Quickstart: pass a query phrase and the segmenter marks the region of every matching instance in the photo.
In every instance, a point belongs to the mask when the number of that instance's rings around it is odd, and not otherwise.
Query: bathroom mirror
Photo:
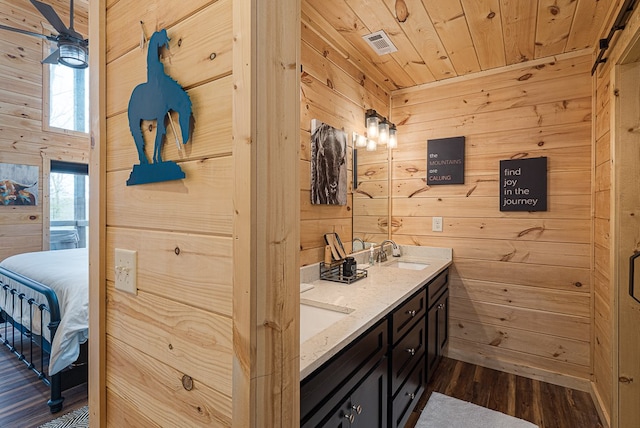
[[[367,248],[373,243],[378,244],[389,237],[390,182],[389,151],[386,146],[378,147],[376,151],[369,151],[363,148],[354,148],[353,153],[354,167],[353,197],[352,224],[353,230],[352,245],[345,244],[348,250],[357,251],[362,250],[362,240]]]

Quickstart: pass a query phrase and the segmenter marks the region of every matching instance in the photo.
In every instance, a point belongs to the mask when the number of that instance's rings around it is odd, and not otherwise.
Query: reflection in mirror
[[[352,251],[362,250],[363,246],[367,248],[373,243],[378,244],[389,237],[388,221],[389,215],[389,182],[388,149],[379,147],[374,152],[362,149],[354,149],[354,170],[357,175],[354,179],[353,200],[353,230]]]

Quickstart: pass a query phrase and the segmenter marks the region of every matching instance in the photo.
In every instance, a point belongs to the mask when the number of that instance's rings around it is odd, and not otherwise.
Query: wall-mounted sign
[[[427,157],[427,185],[456,184],[464,184],[464,166],[465,144],[465,136],[456,137],[428,140]]]
[[[541,157],[539,158],[533,158],[513,160],[500,160],[500,211],[547,211],[547,157]]]
[[[128,107],[129,126],[137,148],[140,164],[134,165],[126,184],[133,185],[181,179],[186,176],[178,164],[172,161],[162,161],[162,144],[169,124],[178,149],[182,149],[171,115],[172,111],[178,113],[182,144],[186,144],[189,139],[193,127],[192,104],[188,94],[176,81],[164,72],[164,67],[160,59],[160,50],[164,47],[169,48],[169,38],[165,29],[153,33],[149,41],[147,56],[147,81],[136,86],[131,95]],[[141,127],[143,120],[155,120],[157,127],[151,164],[144,151],[145,143]]]

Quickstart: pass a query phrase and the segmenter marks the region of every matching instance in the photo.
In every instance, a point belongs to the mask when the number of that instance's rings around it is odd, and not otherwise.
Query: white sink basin
[[[394,261],[387,264],[383,267],[388,267],[404,269],[411,270],[422,270],[429,266],[429,264],[422,263],[418,262],[400,261]]]
[[[333,305],[301,299],[300,308],[300,342],[301,344],[313,336],[350,314],[354,309],[342,306]]]

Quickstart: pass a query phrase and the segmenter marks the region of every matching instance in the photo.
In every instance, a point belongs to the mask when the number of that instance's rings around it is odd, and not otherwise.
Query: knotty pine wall
[[[233,218],[234,160],[232,152],[232,93],[233,89],[232,0],[197,0],[144,2],[121,0],[107,2],[106,21],[107,66],[106,71],[107,100],[106,218],[107,289],[106,326],[106,413],[108,426],[230,426],[232,417],[233,295]],[[146,80],[146,49],[140,49],[142,19],[147,39],[155,29],[166,28],[171,41],[169,51],[163,50],[164,70],[189,92],[196,124],[191,141],[179,152],[171,137],[164,145],[163,158],[177,161],[186,174],[186,179],[127,187],[126,183],[133,164],[139,161],[128,125],[127,108],[132,89]],[[137,296],[114,290],[114,248],[137,250]],[[146,142],[152,140],[156,131],[154,122],[144,122]],[[183,375],[193,380],[194,389],[188,391],[182,384]],[[152,144],[147,144],[147,154],[151,153]]]
[[[300,39],[298,1],[193,0],[140,2],[132,0],[113,0],[102,3],[106,8],[106,226],[106,309],[104,330],[106,335],[106,405],[91,416],[111,426],[272,426],[293,427],[299,425],[299,282],[299,181],[286,171],[299,161],[299,48],[289,41]],[[162,157],[177,161],[186,174],[186,179],[126,187],[132,165],[139,162],[128,124],[127,105],[133,88],[146,80],[146,49],[139,47],[143,30],[148,38],[153,30],[165,28],[170,38],[170,49],[162,52],[163,69],[187,91],[193,104],[195,128],[189,143],[178,152],[169,129]],[[137,296],[114,290],[114,251],[117,247],[137,251]],[[147,142],[155,135],[155,122],[143,122]],[[92,308],[101,309],[99,298],[93,297]],[[99,330],[103,327],[99,318],[91,326]]]
[[[623,29],[615,39],[606,54],[607,62],[599,65],[592,79],[594,95],[594,193],[593,197],[594,217],[593,251],[594,257],[594,328],[593,351],[593,384],[594,396],[607,425],[613,427],[637,426],[640,417],[637,409],[638,385],[633,382],[624,383],[623,379],[637,377],[637,304],[629,299],[627,285],[628,256],[637,248],[638,227],[625,217],[633,219],[638,213],[620,203],[626,198],[635,196],[630,190],[636,183],[629,173],[627,163],[633,164],[637,159],[622,159],[618,157],[630,153],[637,156],[637,144],[626,139],[626,135],[633,135],[635,126],[631,127],[626,123],[629,118],[622,118],[625,112],[631,112],[632,122],[637,124],[637,87],[630,87],[615,81],[616,64],[637,62],[638,54],[637,34],[640,28],[640,15],[636,8]],[[605,38],[624,2],[617,0],[608,22],[600,31],[599,36]],[[620,104],[616,113],[616,109],[621,89],[626,97],[626,104]],[[595,62],[598,51],[594,48],[592,56]]]
[[[613,400],[613,363],[614,329],[613,310],[615,291],[612,281],[612,267],[610,237],[611,223],[611,198],[612,170],[610,121],[612,89],[610,85],[611,61],[604,64],[594,77],[595,97],[594,126],[594,184],[593,207],[594,211],[593,240],[593,303],[594,307],[593,358],[593,381],[595,393],[606,420],[610,422]]]
[[[301,59],[302,63],[301,86],[300,140],[301,144],[299,169],[301,186],[300,201],[301,222],[300,263],[306,265],[323,260],[325,243],[323,237],[325,233],[338,232],[346,249],[350,253],[352,234],[370,242],[380,242],[388,237],[387,219],[388,215],[388,169],[387,150],[372,152],[358,149],[358,180],[360,184],[357,190],[353,191],[353,152],[352,135],[354,131],[364,133],[364,113],[370,107],[384,115],[388,115],[389,93],[379,84],[364,74],[355,62],[335,44],[327,41],[335,38],[327,24],[322,25],[322,17],[306,14],[315,12],[302,2],[301,42]],[[320,120],[347,133],[348,198],[346,206],[312,205],[310,195],[311,148],[310,135],[312,118]]]
[[[449,357],[587,390],[592,369],[591,350],[592,303],[591,264],[591,137],[592,101],[590,73],[592,58],[585,51],[440,83],[396,91],[392,95],[392,120],[398,124],[399,148],[392,153],[392,239],[401,244],[452,247],[454,260],[451,270],[450,328]],[[548,156],[548,212],[500,212],[499,207],[499,160]],[[426,186],[427,139],[466,136],[465,185]],[[432,216],[443,216],[444,231],[440,233],[431,231]]]
[[[88,162],[89,138],[62,132],[47,131],[43,129],[43,109],[46,105],[43,101],[43,67],[40,62],[43,58],[43,48],[41,39],[0,29],[0,73],[2,77],[0,81],[0,163],[12,163],[39,166],[38,186],[39,198],[37,206],[0,206],[0,260],[18,253],[48,249],[49,239],[49,215],[48,211],[49,183],[49,167],[51,159],[79,162]],[[19,0],[8,0],[0,3],[0,23],[38,33],[44,33],[42,22],[47,22],[31,3]],[[79,5],[76,9],[75,28],[83,34],[87,34],[87,9]],[[63,21],[68,23],[68,2],[65,6],[54,1],[53,6]]]

